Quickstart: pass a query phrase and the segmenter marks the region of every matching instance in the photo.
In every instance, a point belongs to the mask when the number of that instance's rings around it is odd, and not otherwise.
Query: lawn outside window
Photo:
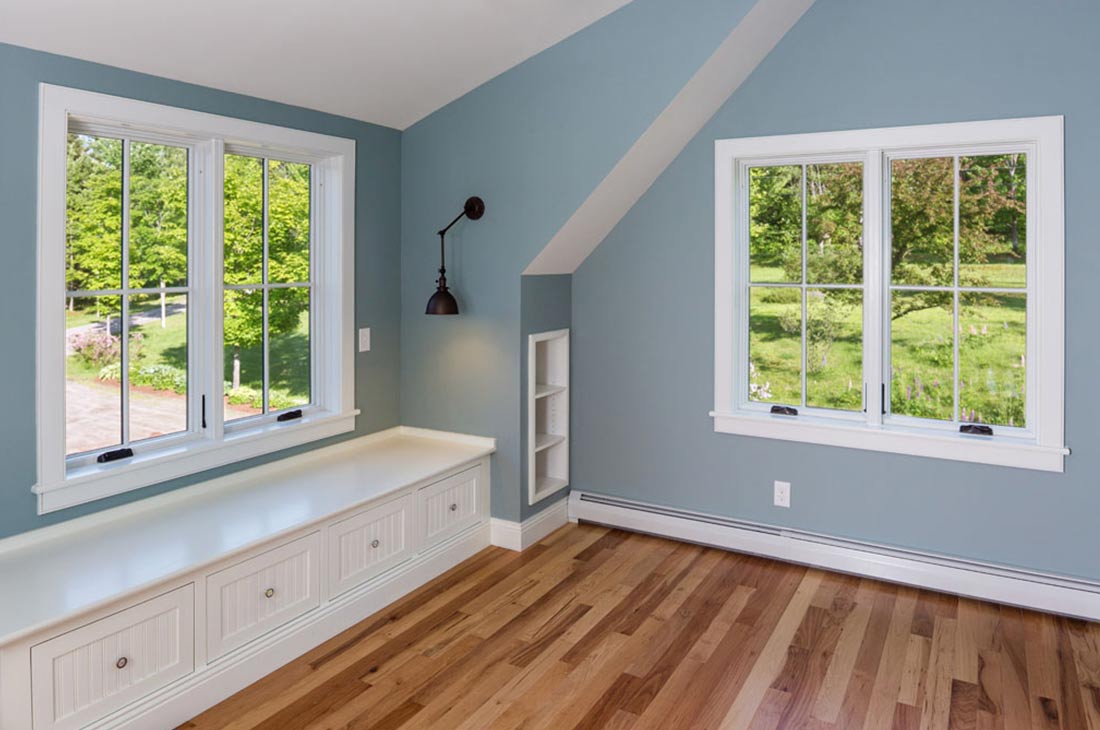
[[[715,317],[715,431],[1050,471],[1063,470],[1064,282],[1062,118],[1046,117],[725,140],[716,142]]]
[[[39,512],[48,512],[352,430],[355,422],[352,349],[354,141],[43,84],[40,88],[37,399]]]

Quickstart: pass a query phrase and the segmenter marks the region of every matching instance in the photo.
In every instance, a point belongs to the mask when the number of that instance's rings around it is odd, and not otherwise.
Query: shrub
[[[121,338],[113,335],[106,331],[95,330],[77,332],[70,336],[69,345],[75,354],[89,364],[96,367],[103,367],[120,361],[122,349]],[[130,358],[137,358],[140,354],[142,335],[138,333],[132,333],[130,337]]]
[[[168,365],[149,365],[145,366],[131,366],[129,370],[129,380],[132,385],[148,387],[160,391],[168,391],[180,394],[186,393],[187,387],[187,375],[184,370]],[[98,376],[99,380],[112,381],[120,380],[121,367],[119,363],[115,362],[100,369]]]

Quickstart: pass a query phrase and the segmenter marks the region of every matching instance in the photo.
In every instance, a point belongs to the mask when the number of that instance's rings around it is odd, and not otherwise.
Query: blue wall
[[[819,532],[1100,579],[1100,453],[1095,446],[1100,398],[1096,378],[1099,355],[1095,282],[1100,270],[1095,211],[1100,189],[1099,95],[1095,83],[1100,71],[1100,4],[1007,0],[929,1],[819,0],[573,276],[573,487]],[[713,141],[719,138],[1040,115],[1065,114],[1066,151],[1067,443],[1074,451],[1061,475],[716,434],[708,414],[713,402]],[[771,507],[773,479],[792,481],[792,508]]]
[[[335,116],[6,45],[0,44],[0,242],[5,264],[0,269],[3,314],[0,318],[0,338],[6,354],[0,364],[0,399],[4,417],[0,424],[0,538],[162,492],[276,457],[271,456],[136,491],[39,517],[31,487],[35,480],[35,402],[34,397],[35,357],[36,188],[38,83],[52,83],[354,139],[357,143],[356,268],[356,322],[372,327],[372,352],[356,355],[356,402],[361,411],[355,436],[397,425],[399,416],[400,198],[400,132]]]
[[[526,445],[528,433],[527,422],[528,334],[571,328],[572,319],[572,275],[537,275],[521,277],[521,325],[519,346],[521,355],[520,376],[521,390],[520,433],[520,466],[521,518],[524,519],[567,496],[568,490],[564,490],[533,505],[528,505],[528,462]]]
[[[492,515],[517,521],[523,514],[520,480],[520,273],[752,6],[751,0],[636,0],[623,8],[448,105],[406,131],[402,139],[402,331],[401,420],[410,425],[481,434],[498,438],[498,453],[494,456]],[[459,317],[429,317],[422,314],[438,268],[438,247],[434,232],[460,211],[463,200],[474,194],[484,197],[488,211],[479,222],[462,221],[448,236],[448,277],[463,312]]]

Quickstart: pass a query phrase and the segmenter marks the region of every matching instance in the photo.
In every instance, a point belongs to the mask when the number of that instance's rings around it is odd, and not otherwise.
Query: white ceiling
[[[626,4],[626,0],[272,0],[0,0],[0,41],[337,114],[402,129],[486,81]]]

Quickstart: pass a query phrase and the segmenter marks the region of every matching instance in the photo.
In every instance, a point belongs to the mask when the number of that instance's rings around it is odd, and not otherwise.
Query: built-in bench
[[[75,728],[163,728],[177,725],[490,545],[488,456],[495,450],[494,440],[402,427],[299,455],[0,542],[0,726],[6,730],[69,730]]]

